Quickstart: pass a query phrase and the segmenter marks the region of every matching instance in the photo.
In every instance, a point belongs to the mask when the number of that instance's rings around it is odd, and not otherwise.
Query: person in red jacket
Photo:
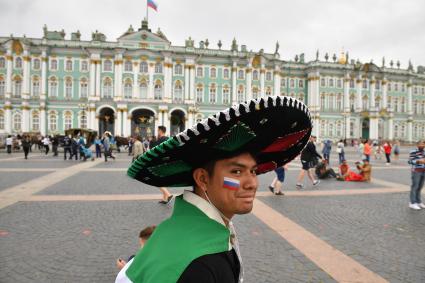
[[[391,144],[387,141],[388,142],[385,142],[384,146],[383,146],[386,158],[386,165],[390,165],[391,163],[391,158],[390,160],[392,148]]]

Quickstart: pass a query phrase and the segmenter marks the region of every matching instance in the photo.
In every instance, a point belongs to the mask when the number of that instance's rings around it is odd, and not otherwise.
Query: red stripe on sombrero
[[[262,174],[260,173],[271,171],[277,168],[277,166],[276,162],[272,161],[269,162],[260,164],[257,165],[257,171],[256,169],[257,174]]]
[[[280,137],[272,143],[272,144],[262,151],[263,153],[276,152],[284,151],[304,137],[308,131],[308,129],[295,133],[289,134],[283,137]]]
[[[224,183],[223,188],[228,189],[234,191],[236,191],[240,188],[238,187],[234,187],[229,185],[225,185]]]

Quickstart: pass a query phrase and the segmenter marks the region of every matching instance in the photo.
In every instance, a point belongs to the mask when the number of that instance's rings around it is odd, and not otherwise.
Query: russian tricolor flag
[[[240,188],[240,182],[239,180],[226,177],[224,177],[224,182],[223,187],[227,189],[236,191],[237,190]]]
[[[158,6],[157,3],[156,3],[152,0],[147,0],[147,6],[150,7],[156,11],[157,11]]]

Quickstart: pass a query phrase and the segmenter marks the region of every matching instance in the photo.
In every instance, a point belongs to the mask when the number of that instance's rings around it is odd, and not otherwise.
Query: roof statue
[[[234,38],[232,42],[231,49],[231,51],[238,51],[238,47],[236,39]]]
[[[278,53],[280,46],[278,41],[276,42],[275,53],[273,54],[278,54],[279,52]]]
[[[190,36],[185,42],[185,47],[188,48],[193,48],[194,46],[194,41]]]

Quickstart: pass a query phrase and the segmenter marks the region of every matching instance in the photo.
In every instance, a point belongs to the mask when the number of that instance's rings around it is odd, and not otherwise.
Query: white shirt
[[[12,137],[8,138],[10,137],[6,138],[6,145],[12,145],[13,143],[13,138]]]

